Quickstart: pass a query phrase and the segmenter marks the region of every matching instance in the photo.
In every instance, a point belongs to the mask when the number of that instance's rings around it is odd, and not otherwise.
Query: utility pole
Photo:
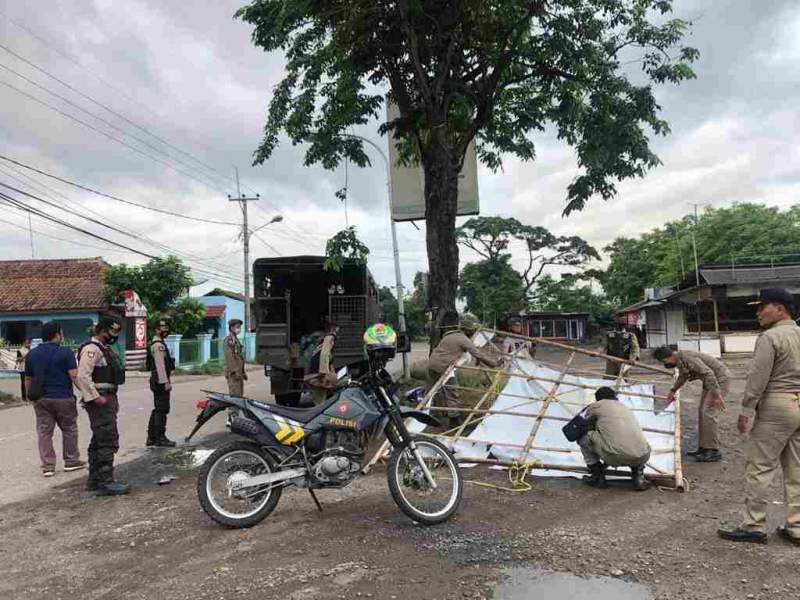
[[[35,258],[34,237],[33,238],[32,222],[31,213],[32,212],[28,211],[29,231],[30,238],[31,256],[33,258]]]
[[[244,333],[249,333],[251,305],[250,288],[250,265],[249,250],[250,232],[248,222],[248,214],[247,203],[251,201],[256,201],[261,199],[258,193],[255,197],[246,197],[242,195],[240,189],[238,168],[235,168],[237,189],[237,197],[233,198],[228,194],[228,200],[239,202],[243,217],[242,236],[243,241],[244,271],[244,295],[245,299],[244,322]]]
[[[387,183],[388,202],[393,250],[394,265],[396,281],[396,288],[398,307],[398,323],[401,333],[406,333],[407,330],[406,325],[403,294],[403,290],[396,230],[396,225],[392,213],[392,193],[390,163],[384,151],[376,144],[372,141],[359,135],[344,133],[340,136],[358,139],[374,148],[381,156],[385,164]],[[405,379],[410,379],[410,365],[407,353],[402,353],[403,375]]]
[[[699,270],[698,257],[696,237],[696,230],[698,223],[698,208],[699,204],[693,202],[694,212],[694,225],[692,229],[692,239],[694,258],[695,266],[696,286],[699,287],[700,285]]]

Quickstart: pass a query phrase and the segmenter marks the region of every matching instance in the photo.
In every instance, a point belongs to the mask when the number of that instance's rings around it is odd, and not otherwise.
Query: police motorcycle
[[[410,417],[428,425],[439,426],[438,420],[428,414],[399,405],[395,385],[385,367],[396,351],[396,334],[389,325],[377,324],[367,329],[364,338],[368,359],[356,367],[349,368],[350,374],[345,383],[326,402],[311,408],[293,408],[211,392],[200,404],[202,410],[187,441],[213,416],[231,406],[239,407],[241,415],[232,420],[231,431],[249,439],[231,443],[215,451],[203,464],[198,475],[197,490],[201,506],[212,519],[226,527],[245,528],[256,525],[274,510],[285,487],[292,486],[308,489],[318,508],[322,510],[314,492],[318,489],[346,487],[360,474],[370,440],[383,432],[393,448],[387,471],[389,489],[393,499],[403,513],[421,525],[435,525],[448,520],[457,510],[461,502],[463,481],[458,465],[451,452],[435,439],[411,435],[403,420]]]

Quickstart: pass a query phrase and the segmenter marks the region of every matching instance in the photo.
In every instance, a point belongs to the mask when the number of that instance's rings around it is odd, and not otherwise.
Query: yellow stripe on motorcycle
[[[301,440],[304,436],[304,432],[302,428],[295,426],[294,428],[294,432],[291,436],[284,440],[279,440],[282,444],[286,445],[290,445],[295,443]]]
[[[285,438],[291,434],[292,430],[291,428],[282,417],[276,415],[275,418],[276,422],[280,425],[280,430],[274,435],[279,442],[283,443],[284,438]]]

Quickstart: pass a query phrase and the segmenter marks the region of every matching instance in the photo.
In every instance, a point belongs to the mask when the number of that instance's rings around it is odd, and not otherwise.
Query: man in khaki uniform
[[[745,474],[746,492],[744,519],[739,528],[718,530],[719,535],[727,540],[757,543],[766,543],[766,521],[769,489],[782,466],[786,502],[788,514],[786,524],[777,529],[777,535],[800,547],[800,329],[794,320],[794,297],[785,289],[773,288],[760,290],[757,312],[758,323],[765,331],[757,340],[754,355],[749,368],[738,426],[740,433],[745,434],[751,421],[753,422],[748,449]]]
[[[244,382],[247,378],[245,370],[245,362],[243,346],[238,337],[241,331],[242,321],[238,319],[231,319],[229,322],[229,335],[224,338],[225,376],[227,380],[230,395],[241,397],[244,395],[243,388]]]
[[[119,408],[117,394],[118,386],[124,383],[125,375],[124,369],[111,348],[116,341],[121,327],[117,321],[111,318],[102,318],[94,328],[95,335],[78,349],[78,371],[75,383],[83,397],[81,402],[89,417],[92,436],[88,450],[89,468],[89,477],[87,483],[87,490],[94,491],[99,495],[122,495],[129,492],[129,486],[114,480],[114,456],[119,448],[119,437],[117,423],[117,415]]]
[[[630,360],[638,360],[640,355],[640,347],[636,335],[624,329],[620,323],[617,323],[614,330],[607,332],[606,336],[605,353],[610,356]],[[607,360],[605,373],[607,376],[618,377],[624,365],[618,362]]]
[[[479,324],[474,316],[467,314],[462,321],[457,312],[449,311],[442,317],[442,328],[446,329],[440,341],[429,357],[427,368],[427,385],[428,389],[434,386],[453,362],[463,356],[465,352],[470,354],[477,360],[495,368],[502,364],[502,360],[495,358],[487,352],[476,347],[470,339],[477,329]],[[435,396],[433,400],[434,407],[447,408],[458,404],[459,397],[458,390],[451,387],[446,382]],[[444,412],[449,419],[450,427],[456,427],[460,422],[460,415],[457,411],[441,411],[433,416],[441,417]]]
[[[151,412],[147,434],[146,446],[167,447],[175,447],[176,443],[166,437],[166,430],[168,415],[170,411],[171,389],[171,374],[174,369],[174,363],[165,342],[166,338],[169,333],[169,326],[166,320],[161,320],[156,324],[148,358],[148,367],[150,371],[149,385],[153,395],[154,407]]]
[[[584,482],[593,487],[604,488],[609,487],[605,478],[605,465],[630,467],[635,491],[642,491],[649,488],[644,476],[644,467],[650,456],[651,448],[631,410],[618,401],[615,391],[608,387],[600,387],[595,394],[596,401],[585,410],[585,416],[591,428],[577,440],[591,475],[583,477]]]
[[[311,357],[304,381],[309,387],[314,405],[318,405],[324,402],[327,398],[328,391],[332,389],[338,380],[334,367],[333,354],[339,329],[337,323],[329,322],[326,328],[325,334],[321,343],[317,345]]]
[[[722,459],[719,435],[719,415],[725,406],[724,399],[728,393],[731,373],[722,362],[710,355],[693,351],[677,351],[664,345],[653,352],[654,359],[661,361],[667,368],[679,368],[678,376],[667,397],[670,403],[674,401],[676,392],[688,381],[701,380],[703,385],[699,407],[699,437],[697,450],[687,453],[699,462],[716,462]]]

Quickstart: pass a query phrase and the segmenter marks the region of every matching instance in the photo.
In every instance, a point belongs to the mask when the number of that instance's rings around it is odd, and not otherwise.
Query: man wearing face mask
[[[725,407],[724,398],[729,391],[730,372],[722,362],[707,354],[692,351],[674,350],[667,346],[663,346],[656,349],[653,353],[654,358],[668,368],[678,368],[678,376],[672,387],[668,396],[668,402],[674,402],[677,391],[688,381],[701,380],[703,385],[699,407],[699,430],[698,449],[688,454],[700,462],[716,462],[721,460],[719,428],[719,415]]]
[[[92,438],[88,449],[89,471],[87,490],[94,491],[99,495],[122,495],[129,492],[129,486],[114,480],[114,456],[119,448],[119,437],[117,423],[118,404],[117,389],[125,380],[125,371],[111,347],[117,340],[121,327],[115,319],[108,317],[100,319],[94,330],[94,335],[91,340],[78,349],[78,374],[76,385],[83,395],[82,404],[88,414],[92,433]]]
[[[745,471],[746,493],[744,519],[738,528],[717,530],[720,537],[733,541],[756,543],[767,543],[766,522],[769,490],[779,470],[783,471],[784,496],[788,514],[785,524],[777,529],[777,535],[796,546],[800,546],[800,328],[794,320],[795,312],[794,297],[784,288],[761,289],[757,303],[757,317],[760,327],[765,330],[758,338],[748,372],[741,412],[738,419],[738,431],[743,434],[747,433],[751,420],[753,424],[748,445]]]
[[[245,361],[242,343],[239,338],[243,322],[238,319],[231,319],[228,324],[229,326],[229,334],[224,340],[225,375],[228,385],[230,396],[243,397],[244,393],[244,382],[247,378],[245,367]],[[230,426],[230,420],[239,415],[239,409],[234,407],[228,409],[228,426]]]
[[[167,416],[170,410],[171,383],[170,379],[171,373],[174,369],[174,362],[166,345],[165,340],[169,332],[169,327],[166,320],[161,320],[156,324],[148,358],[148,367],[150,371],[150,388],[153,393],[154,407],[151,413],[148,428],[146,446],[175,447],[176,443],[166,437]]]

